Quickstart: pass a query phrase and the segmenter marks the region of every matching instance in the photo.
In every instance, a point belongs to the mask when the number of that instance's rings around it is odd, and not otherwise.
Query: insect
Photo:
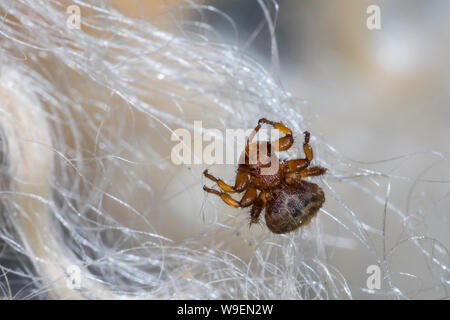
[[[238,167],[234,187],[208,173],[208,169],[203,172],[205,177],[217,183],[221,191],[209,188],[205,186],[203,188],[206,192],[218,195],[227,204],[233,207],[239,207],[243,208],[251,206],[250,215],[250,224],[257,223],[264,208],[267,228],[274,233],[279,234],[288,233],[308,224],[321,207],[325,200],[324,192],[318,185],[304,180],[305,177],[323,175],[327,169],[319,166],[310,166],[313,156],[313,151],[309,144],[310,133],[305,130],[303,147],[305,158],[286,160],[279,159],[274,151],[286,151],[293,145],[294,139],[291,130],[280,122],[275,122],[262,118],[249,136]],[[263,124],[268,124],[285,135],[273,143],[269,141],[252,141]],[[235,200],[230,194],[245,192],[240,201]]]

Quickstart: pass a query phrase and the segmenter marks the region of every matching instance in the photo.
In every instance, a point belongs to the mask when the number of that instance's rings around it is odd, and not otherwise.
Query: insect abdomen
[[[284,233],[296,230],[298,228],[309,223],[321,207],[325,199],[323,191],[316,185],[309,182],[304,188],[299,188],[289,187],[281,189],[274,198],[272,202],[268,204],[265,215],[267,227],[274,233]]]

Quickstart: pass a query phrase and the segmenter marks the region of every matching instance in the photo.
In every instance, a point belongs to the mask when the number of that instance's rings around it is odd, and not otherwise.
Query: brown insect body
[[[327,169],[318,166],[308,167],[313,158],[313,153],[309,143],[309,132],[304,132],[305,140],[303,147],[305,158],[289,160],[280,160],[273,151],[284,151],[289,149],[294,141],[291,130],[279,122],[273,122],[263,118],[259,120],[257,126],[249,137],[238,168],[235,185],[231,186],[211,175],[205,170],[204,175],[217,183],[222,192],[204,186],[205,191],[218,195],[229,205],[235,207],[246,207],[251,206],[250,217],[250,223],[257,223],[261,212],[265,208],[265,219],[267,227],[274,233],[279,234],[290,232],[308,224],[321,207],[325,200],[324,191],[317,185],[302,179],[306,177],[323,175]],[[267,141],[251,142],[259,130],[263,122],[270,125],[286,135],[273,144]],[[239,202],[232,198],[229,193],[246,191]]]
[[[283,185],[273,191],[271,199],[268,200],[265,210],[265,219],[267,227],[274,233],[280,234],[290,232],[304,225],[307,225],[316,214],[321,207],[325,200],[324,192],[317,185],[306,181],[302,181],[296,186]]]
[[[270,142],[264,141],[259,141],[255,143],[249,144],[248,150],[244,150],[241,156],[238,172],[246,172],[250,174],[251,183],[259,190],[268,190],[277,187],[281,182],[283,175],[283,171],[284,167],[276,155],[272,151],[272,146]],[[270,165],[276,163],[276,165],[272,166]]]

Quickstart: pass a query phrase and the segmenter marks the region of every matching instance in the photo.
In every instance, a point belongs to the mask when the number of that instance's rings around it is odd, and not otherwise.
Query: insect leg
[[[296,159],[292,160],[289,160],[285,162],[288,168],[288,172],[299,172],[305,170],[313,159],[313,152],[311,147],[309,144],[310,137],[310,133],[307,131],[305,131],[304,134],[305,139],[303,145],[303,149],[305,154],[305,158]]]
[[[310,133],[307,131],[305,131],[304,134],[304,139],[303,148],[306,158],[308,161],[312,161],[313,159],[313,152],[311,147],[309,144],[310,137]]]
[[[322,167],[316,166],[308,168],[297,172],[291,172],[287,174],[285,180],[287,184],[294,184],[301,181],[304,178],[311,176],[318,176],[322,175],[326,173],[327,169]]]
[[[238,171],[235,181],[235,185],[231,186],[223,181],[224,180],[219,179],[208,173],[208,170],[205,170],[203,173],[205,177],[217,183],[220,188],[224,191],[228,193],[232,193],[236,192],[240,193],[246,189],[249,183],[248,173],[246,172]]]
[[[258,121],[258,126],[262,123],[264,123],[268,124],[272,126],[277,130],[286,135],[275,142],[274,143],[274,150],[277,151],[285,151],[289,149],[293,144],[294,140],[292,135],[292,131],[290,129],[280,122],[274,122],[263,118]]]
[[[253,204],[257,199],[257,189],[252,186],[247,189],[242,198],[239,202],[232,198],[228,193],[215,190],[204,186],[203,188],[206,192],[218,195],[225,203],[233,207],[247,207]]]
[[[247,139],[245,149],[246,160],[245,163],[247,163],[247,161],[249,154],[249,148],[250,144],[253,140],[256,135],[259,131],[261,127],[261,126],[258,122],[258,124],[253,130],[250,134],[248,138]]]
[[[264,191],[263,192],[262,190],[257,199],[254,203],[251,209],[250,216],[251,214],[251,224],[256,223],[258,222],[260,214],[265,207],[266,205],[266,195]]]
[[[257,199],[257,191],[255,187],[251,185],[247,190],[242,198],[240,202],[240,206],[243,207],[247,207],[253,204]]]
[[[308,167],[308,166],[310,162],[308,159],[300,158],[301,159],[296,159],[285,161],[285,163],[287,166],[287,172],[298,172]]]
[[[235,208],[240,207],[240,203],[234,199],[228,194],[225,192],[221,192],[204,186],[203,189],[205,191],[209,193],[215,194],[219,196],[224,202],[230,206],[235,207]]]

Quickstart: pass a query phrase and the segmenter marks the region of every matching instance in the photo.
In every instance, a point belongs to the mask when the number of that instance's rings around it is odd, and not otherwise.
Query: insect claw
[[[304,131],[303,135],[304,134],[305,143],[309,143],[310,137],[310,133],[308,131]]]
[[[259,222],[259,221],[250,217],[249,222],[249,228],[254,224],[258,224]]]

